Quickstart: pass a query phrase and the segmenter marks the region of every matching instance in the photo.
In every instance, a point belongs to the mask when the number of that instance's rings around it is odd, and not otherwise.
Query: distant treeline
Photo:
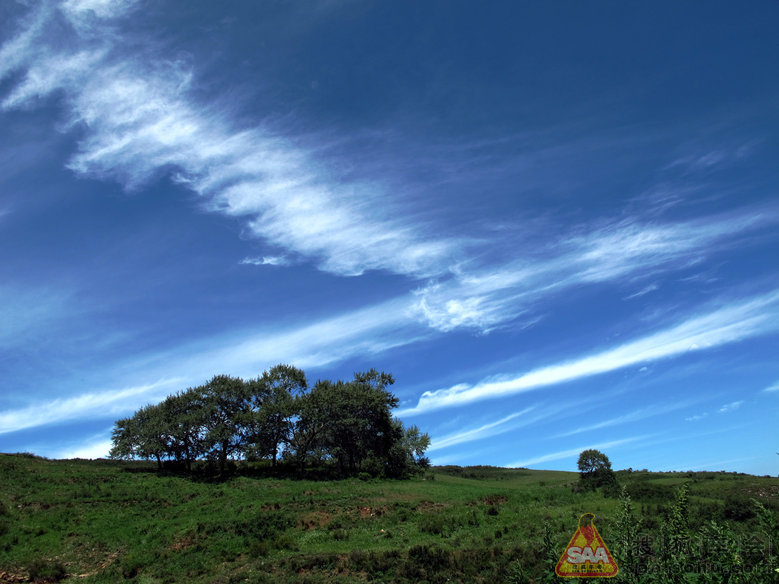
[[[160,404],[143,406],[133,416],[116,421],[112,436],[111,458],[156,460],[160,469],[164,461],[176,461],[190,472],[195,461],[204,460],[215,462],[223,475],[228,460],[270,460],[274,467],[280,459],[303,470],[311,466],[331,465],[342,475],[364,471],[374,476],[405,477],[430,464],[424,453],[430,442],[429,436],[413,426],[407,428],[390,413],[399,401],[386,387],[394,383],[393,375],[373,370],[355,374],[352,381],[319,381],[309,390],[304,371],[288,365],[277,365],[257,378],[249,380],[223,375],[216,376],[203,385],[168,396]]]

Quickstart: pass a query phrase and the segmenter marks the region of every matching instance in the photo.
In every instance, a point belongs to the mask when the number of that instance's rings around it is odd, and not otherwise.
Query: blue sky
[[[140,0],[69,0],[0,3],[0,451],[29,451],[51,457],[104,456],[114,419],[219,373],[251,377],[282,361],[304,368],[310,379],[341,378],[372,367],[395,374],[400,418],[430,433],[432,462],[575,470],[579,450],[601,448],[617,467],[778,473],[779,350],[779,122],[775,2],[693,4],[355,1],[158,3]]]

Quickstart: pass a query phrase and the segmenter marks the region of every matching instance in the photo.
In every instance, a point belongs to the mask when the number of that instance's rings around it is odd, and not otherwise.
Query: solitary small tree
[[[578,466],[580,473],[580,483],[586,488],[596,488],[602,486],[610,486],[616,484],[616,476],[611,468],[611,464],[607,456],[603,453],[594,449],[587,449],[580,453],[578,461]]]

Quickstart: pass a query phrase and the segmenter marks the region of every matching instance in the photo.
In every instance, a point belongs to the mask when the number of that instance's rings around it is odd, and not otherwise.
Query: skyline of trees
[[[320,380],[309,389],[304,371],[281,363],[254,379],[245,380],[227,375],[216,375],[205,384],[169,395],[161,403],[143,406],[131,416],[116,421],[112,434],[113,445],[110,456],[116,459],[155,459],[160,469],[165,461],[175,461],[191,472],[195,461],[206,460],[217,464],[220,474],[224,474],[228,460],[269,460],[274,468],[281,459],[303,471],[310,465],[331,465],[343,476],[357,472],[366,472],[375,476],[403,477],[429,465],[424,455],[431,439],[416,426],[406,427],[390,413],[399,401],[387,388],[395,382],[392,374],[372,370],[355,374],[351,381]]]

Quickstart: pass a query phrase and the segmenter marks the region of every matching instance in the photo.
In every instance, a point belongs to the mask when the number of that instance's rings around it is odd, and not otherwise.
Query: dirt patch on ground
[[[766,485],[758,487],[753,487],[744,489],[744,493],[748,496],[753,497],[768,499],[770,498],[779,497],[779,485]]]
[[[27,573],[0,570],[0,584],[14,584],[24,582],[29,582]]]
[[[104,560],[100,561],[96,568],[88,572],[79,574],[73,574],[73,577],[78,578],[84,578],[93,576],[104,570],[109,566],[115,562],[118,557],[118,552],[112,552],[106,556]],[[65,565],[69,567],[68,563]]]
[[[173,543],[168,547],[174,551],[180,551],[185,550],[191,548],[195,546],[197,542],[195,537],[192,533],[188,533],[176,538],[175,537]]]
[[[366,506],[364,507],[357,507],[357,511],[361,519],[362,518],[376,517],[376,509],[372,507]]]
[[[333,519],[333,515],[324,511],[316,511],[304,515],[301,519],[301,525],[304,530],[308,530],[322,528],[326,527]]]
[[[369,500],[378,503],[386,503],[409,502],[414,502],[418,501],[420,497],[418,493],[397,493],[399,494],[394,494],[390,497],[386,496],[372,497]]]
[[[443,509],[445,505],[441,503],[435,503],[431,501],[423,501],[416,506],[414,510],[417,511],[431,511]]]

